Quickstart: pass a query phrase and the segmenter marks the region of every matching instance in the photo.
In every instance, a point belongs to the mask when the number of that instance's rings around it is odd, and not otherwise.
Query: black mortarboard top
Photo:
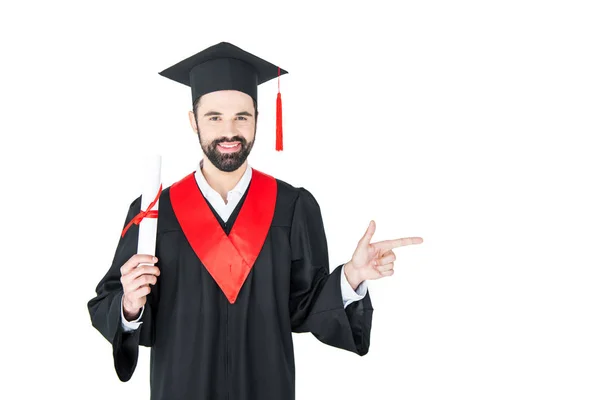
[[[179,62],[159,73],[162,76],[191,87],[192,95],[192,102],[204,94],[220,90],[237,90],[248,94],[258,103],[256,86],[288,72],[228,42],[221,42]],[[276,150],[282,150],[282,119],[281,96],[278,82],[276,134]]]

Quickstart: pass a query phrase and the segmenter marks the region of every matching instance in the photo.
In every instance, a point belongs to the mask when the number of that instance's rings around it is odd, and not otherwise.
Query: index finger
[[[382,242],[373,243],[373,246],[383,251],[387,251],[397,247],[410,245],[415,244],[419,244],[423,242],[423,239],[420,237],[408,237],[399,239],[380,241]]]
[[[158,260],[153,255],[143,254],[134,254],[121,268],[121,274],[126,275],[141,263],[153,264]]]

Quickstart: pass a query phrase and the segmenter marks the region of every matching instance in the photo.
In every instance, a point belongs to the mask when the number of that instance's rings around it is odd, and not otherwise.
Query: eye
[[[216,120],[220,117],[218,116],[212,116],[208,119],[211,121],[218,121]]]
[[[247,119],[247,117],[243,116],[238,116],[238,119],[240,119],[244,121],[248,120]]]

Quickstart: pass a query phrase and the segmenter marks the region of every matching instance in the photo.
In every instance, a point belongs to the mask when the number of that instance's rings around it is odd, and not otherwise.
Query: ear
[[[196,134],[198,133],[198,129],[194,115],[193,111],[189,111],[188,114],[190,124],[193,130]]]

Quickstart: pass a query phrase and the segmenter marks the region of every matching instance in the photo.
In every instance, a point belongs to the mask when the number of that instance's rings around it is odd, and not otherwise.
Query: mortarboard
[[[283,151],[282,134],[282,116],[281,95],[279,89],[279,76],[288,72],[279,67],[227,42],[222,42],[205,49],[175,64],[159,73],[160,75],[190,87],[192,92],[192,102],[204,94],[220,90],[238,90],[251,96],[258,104],[257,93],[257,86],[276,77],[278,78],[278,91],[276,105],[276,150]]]

